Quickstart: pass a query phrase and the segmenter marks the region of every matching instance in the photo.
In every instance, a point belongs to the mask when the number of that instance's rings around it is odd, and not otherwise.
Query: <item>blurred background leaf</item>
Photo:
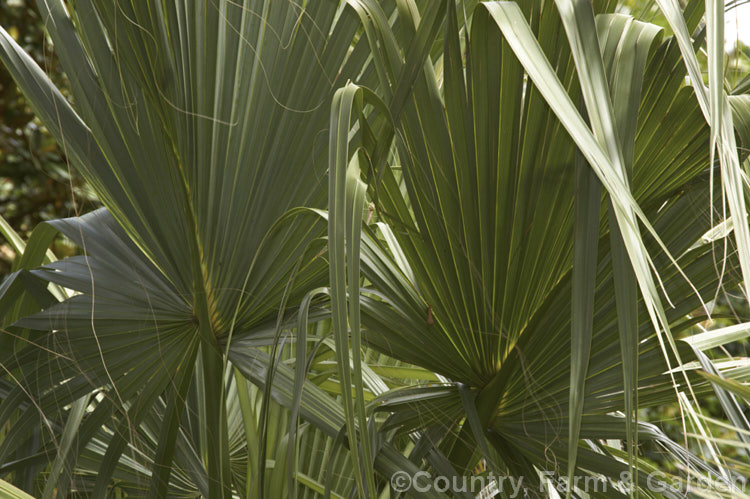
[[[74,169],[68,167],[66,156],[57,143],[34,113],[4,65],[0,65],[0,214],[25,240],[39,222],[76,215],[76,206],[79,213],[85,213],[99,206],[94,195]],[[54,47],[46,34],[35,2],[24,0],[10,0],[0,3],[0,19],[10,34],[33,58],[47,73],[64,95],[68,95],[68,83],[55,55]],[[0,277],[9,272],[15,253],[5,241],[0,241]],[[54,252],[61,257],[71,254],[76,250],[61,237],[55,240]]]

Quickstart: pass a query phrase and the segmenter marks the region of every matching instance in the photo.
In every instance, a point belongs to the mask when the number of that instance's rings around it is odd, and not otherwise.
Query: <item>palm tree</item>
[[[744,188],[735,136],[749,144],[750,103],[745,95],[726,97],[716,51],[717,11],[708,10],[709,88],[699,80],[689,32],[699,41],[702,3],[692,1],[683,14],[660,2],[676,36],[615,11],[613,2],[506,3],[334,2],[126,2],[45,0],[38,3],[73,90],[72,106],[8,34],[0,29],[0,56],[42,119],[106,207],[90,215],[40,224],[27,243],[13,239],[21,258],[0,288],[0,310],[4,315],[0,425],[9,429],[0,442],[0,471],[20,488],[44,497],[116,495],[162,497],[388,496],[395,471],[461,477],[478,470],[523,478],[529,495],[551,495],[555,486],[584,474],[615,495],[628,495],[628,488],[611,486],[630,471],[641,494],[656,495],[638,444],[656,444],[688,473],[730,481],[742,469],[722,459],[700,413],[698,399],[715,392],[737,434],[750,430],[741,408],[746,370],[725,368],[701,352],[747,335],[746,327],[678,340],[707,317],[702,309],[720,290],[738,288],[748,267]],[[678,405],[703,440],[675,443],[656,427],[638,419],[637,410],[664,404]],[[82,255],[58,261],[46,249],[58,231],[80,246]],[[678,496],[678,489],[661,475],[661,495]],[[427,486],[408,491],[413,496],[442,496]],[[566,493],[584,497],[584,489],[573,486]],[[714,194],[717,173],[725,196]]]

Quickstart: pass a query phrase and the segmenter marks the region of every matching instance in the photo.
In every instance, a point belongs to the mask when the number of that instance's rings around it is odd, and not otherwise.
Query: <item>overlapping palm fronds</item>
[[[48,30],[72,85],[71,104],[4,30],[0,30],[0,59],[106,207],[94,213],[41,225],[27,244],[13,237],[21,259],[1,285],[0,416],[0,476],[41,497],[127,495],[131,497],[396,497],[389,478],[398,470],[420,478],[410,497],[470,496],[431,489],[426,474],[463,477],[481,467],[496,474],[524,477],[527,494],[543,495],[583,474],[615,495],[679,496],[679,478],[699,476],[729,483],[747,468],[723,458],[699,405],[705,394],[717,394],[730,426],[748,443],[746,362],[725,363],[703,353],[747,336],[746,326],[689,336],[721,289],[740,289],[750,266],[742,147],[750,144],[750,106],[745,95],[727,95],[722,83],[721,5],[707,1],[708,85],[703,84],[692,38],[704,5],[693,0],[683,12],[668,0],[658,2],[675,36],[665,38],[660,27],[615,11],[615,2],[439,2],[366,0],[299,2],[39,0]],[[686,441],[676,443],[650,423],[638,420],[638,410],[668,404],[683,409]],[[662,478],[656,493],[638,446],[648,440],[683,470]],[[45,251],[58,231],[81,247],[81,255],[57,261]],[[587,490],[572,485],[566,494],[586,498]],[[629,471],[636,486],[615,485]]]

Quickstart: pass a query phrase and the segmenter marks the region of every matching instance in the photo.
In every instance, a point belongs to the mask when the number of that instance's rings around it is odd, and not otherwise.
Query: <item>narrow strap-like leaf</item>
[[[601,197],[601,185],[596,176],[579,153],[577,154],[575,168],[575,206],[572,283],[571,288],[571,360],[569,406],[568,477],[569,483],[573,483],[579,442],[579,435],[585,399],[585,383],[588,370],[593,332],[594,300],[595,295]]]

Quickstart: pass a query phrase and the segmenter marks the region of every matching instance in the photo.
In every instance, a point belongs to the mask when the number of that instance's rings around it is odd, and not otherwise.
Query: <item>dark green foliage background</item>
[[[65,154],[36,117],[4,66],[0,65],[0,213],[24,239],[39,222],[75,215],[77,204],[79,214],[97,207],[92,193],[86,188],[78,175],[68,167]],[[17,41],[46,71],[59,88],[66,90],[66,80],[44,31],[35,3],[22,0],[0,1],[0,21]],[[0,277],[8,272],[14,254],[8,245],[0,243]],[[60,239],[53,250],[61,257],[73,250]]]

